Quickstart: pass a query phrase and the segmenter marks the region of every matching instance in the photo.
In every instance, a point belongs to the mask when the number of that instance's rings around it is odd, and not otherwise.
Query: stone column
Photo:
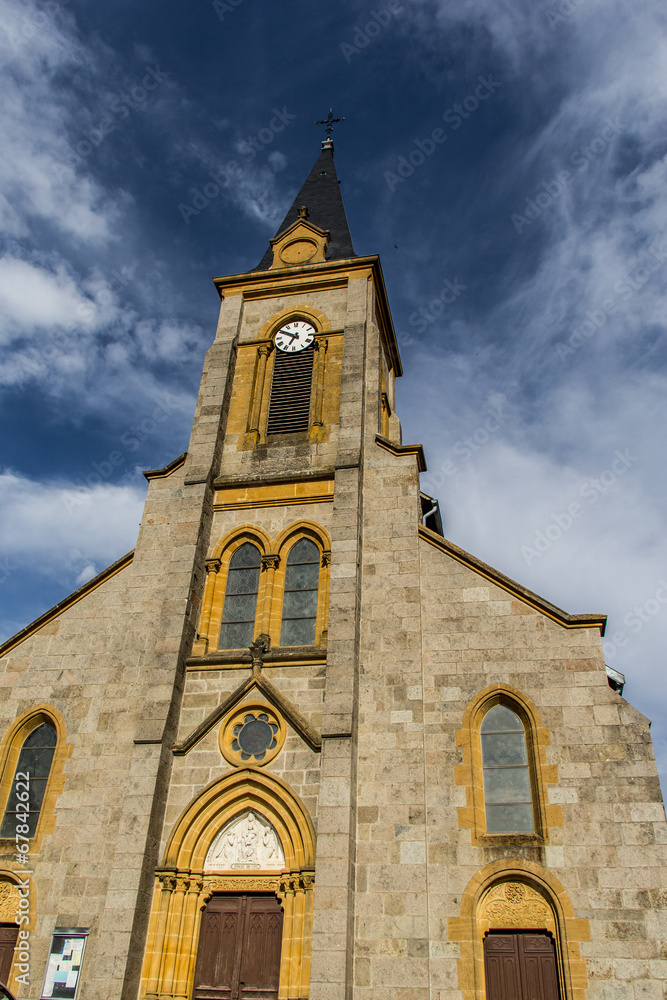
[[[313,383],[314,397],[312,426],[314,429],[323,427],[323,406],[324,384],[326,354],[328,347],[328,341],[324,338],[314,340],[315,364]]]
[[[164,961],[160,980],[159,991],[160,996],[173,996],[176,965],[181,939],[181,927],[183,916],[185,897],[190,885],[190,876],[179,873],[176,877],[174,889],[171,895],[167,930],[164,941]]]
[[[206,561],[206,578],[202,608],[201,619],[198,636],[193,648],[194,655],[205,655],[208,650],[209,638],[209,630],[216,576],[220,568],[221,563],[220,559],[211,559]]]
[[[260,434],[259,427],[261,412],[261,406],[265,382],[267,361],[273,347],[272,341],[257,346],[257,361],[255,371],[255,375],[251,405],[248,433],[255,437],[255,444],[259,441]]]
[[[261,568],[263,573],[265,573],[263,606],[261,613],[261,625],[260,634],[267,635],[271,637],[272,644],[277,644],[279,637],[271,636],[271,624],[273,617],[274,583],[275,579],[275,573],[280,561],[280,556],[276,553],[268,553],[261,556]]]
[[[196,957],[195,946],[195,939],[197,928],[197,915],[203,890],[203,878],[189,877],[186,897],[184,902],[183,915],[174,983],[174,997],[184,1000],[188,997],[191,975]]]
[[[163,951],[170,905],[173,890],[176,884],[176,876],[161,874],[159,878],[160,886],[160,899],[154,926],[150,927],[148,937],[149,947],[152,951],[147,979],[145,997],[150,998],[157,997],[159,992],[160,969],[162,964]]]

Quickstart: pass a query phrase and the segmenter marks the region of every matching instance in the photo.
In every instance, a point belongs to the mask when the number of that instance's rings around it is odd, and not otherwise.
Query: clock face
[[[277,348],[284,352],[289,353],[301,351],[308,347],[312,342],[316,331],[312,325],[304,321],[295,320],[282,327],[277,333],[275,337],[275,343]]]

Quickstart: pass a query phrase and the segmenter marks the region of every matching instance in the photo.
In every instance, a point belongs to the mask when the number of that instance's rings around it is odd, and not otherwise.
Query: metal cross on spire
[[[334,123],[339,123],[345,121],[345,118],[333,118],[332,109],[330,108],[327,119],[313,122],[316,124],[324,124],[326,127],[327,140],[331,140]]]

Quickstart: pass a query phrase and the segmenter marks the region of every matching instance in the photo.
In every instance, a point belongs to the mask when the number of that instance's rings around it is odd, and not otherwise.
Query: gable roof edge
[[[264,695],[271,704],[283,714],[285,719],[310,748],[315,752],[321,752],[322,737],[307,721],[289,700],[264,676],[253,672],[233,692],[211,711],[207,717],[184,739],[173,744],[171,749],[174,756],[184,756],[222,719],[254,688]]]
[[[115,575],[132,562],[135,550],[132,550],[50,609],[20,631],[0,645],[0,656],[4,655],[10,651],[45,625],[82,599],[99,586]]]
[[[419,529],[419,537],[449,555],[463,565],[477,573],[514,596],[533,609],[538,611],[565,628],[589,628],[596,627],[600,629],[600,635],[604,636],[607,618],[605,614],[587,614],[571,615],[529,590],[469,553],[420,524]]]

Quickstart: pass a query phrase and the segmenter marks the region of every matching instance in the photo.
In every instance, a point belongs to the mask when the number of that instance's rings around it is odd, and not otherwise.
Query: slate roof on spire
[[[321,153],[278,230],[276,236],[293,224],[299,217],[299,207],[306,206],[308,210],[308,221],[321,229],[330,231],[326,260],[337,260],[356,256],[353,246],[339,184],[333,157],[333,142],[325,139]],[[273,250],[269,247],[255,271],[268,270],[271,266],[273,259]]]

